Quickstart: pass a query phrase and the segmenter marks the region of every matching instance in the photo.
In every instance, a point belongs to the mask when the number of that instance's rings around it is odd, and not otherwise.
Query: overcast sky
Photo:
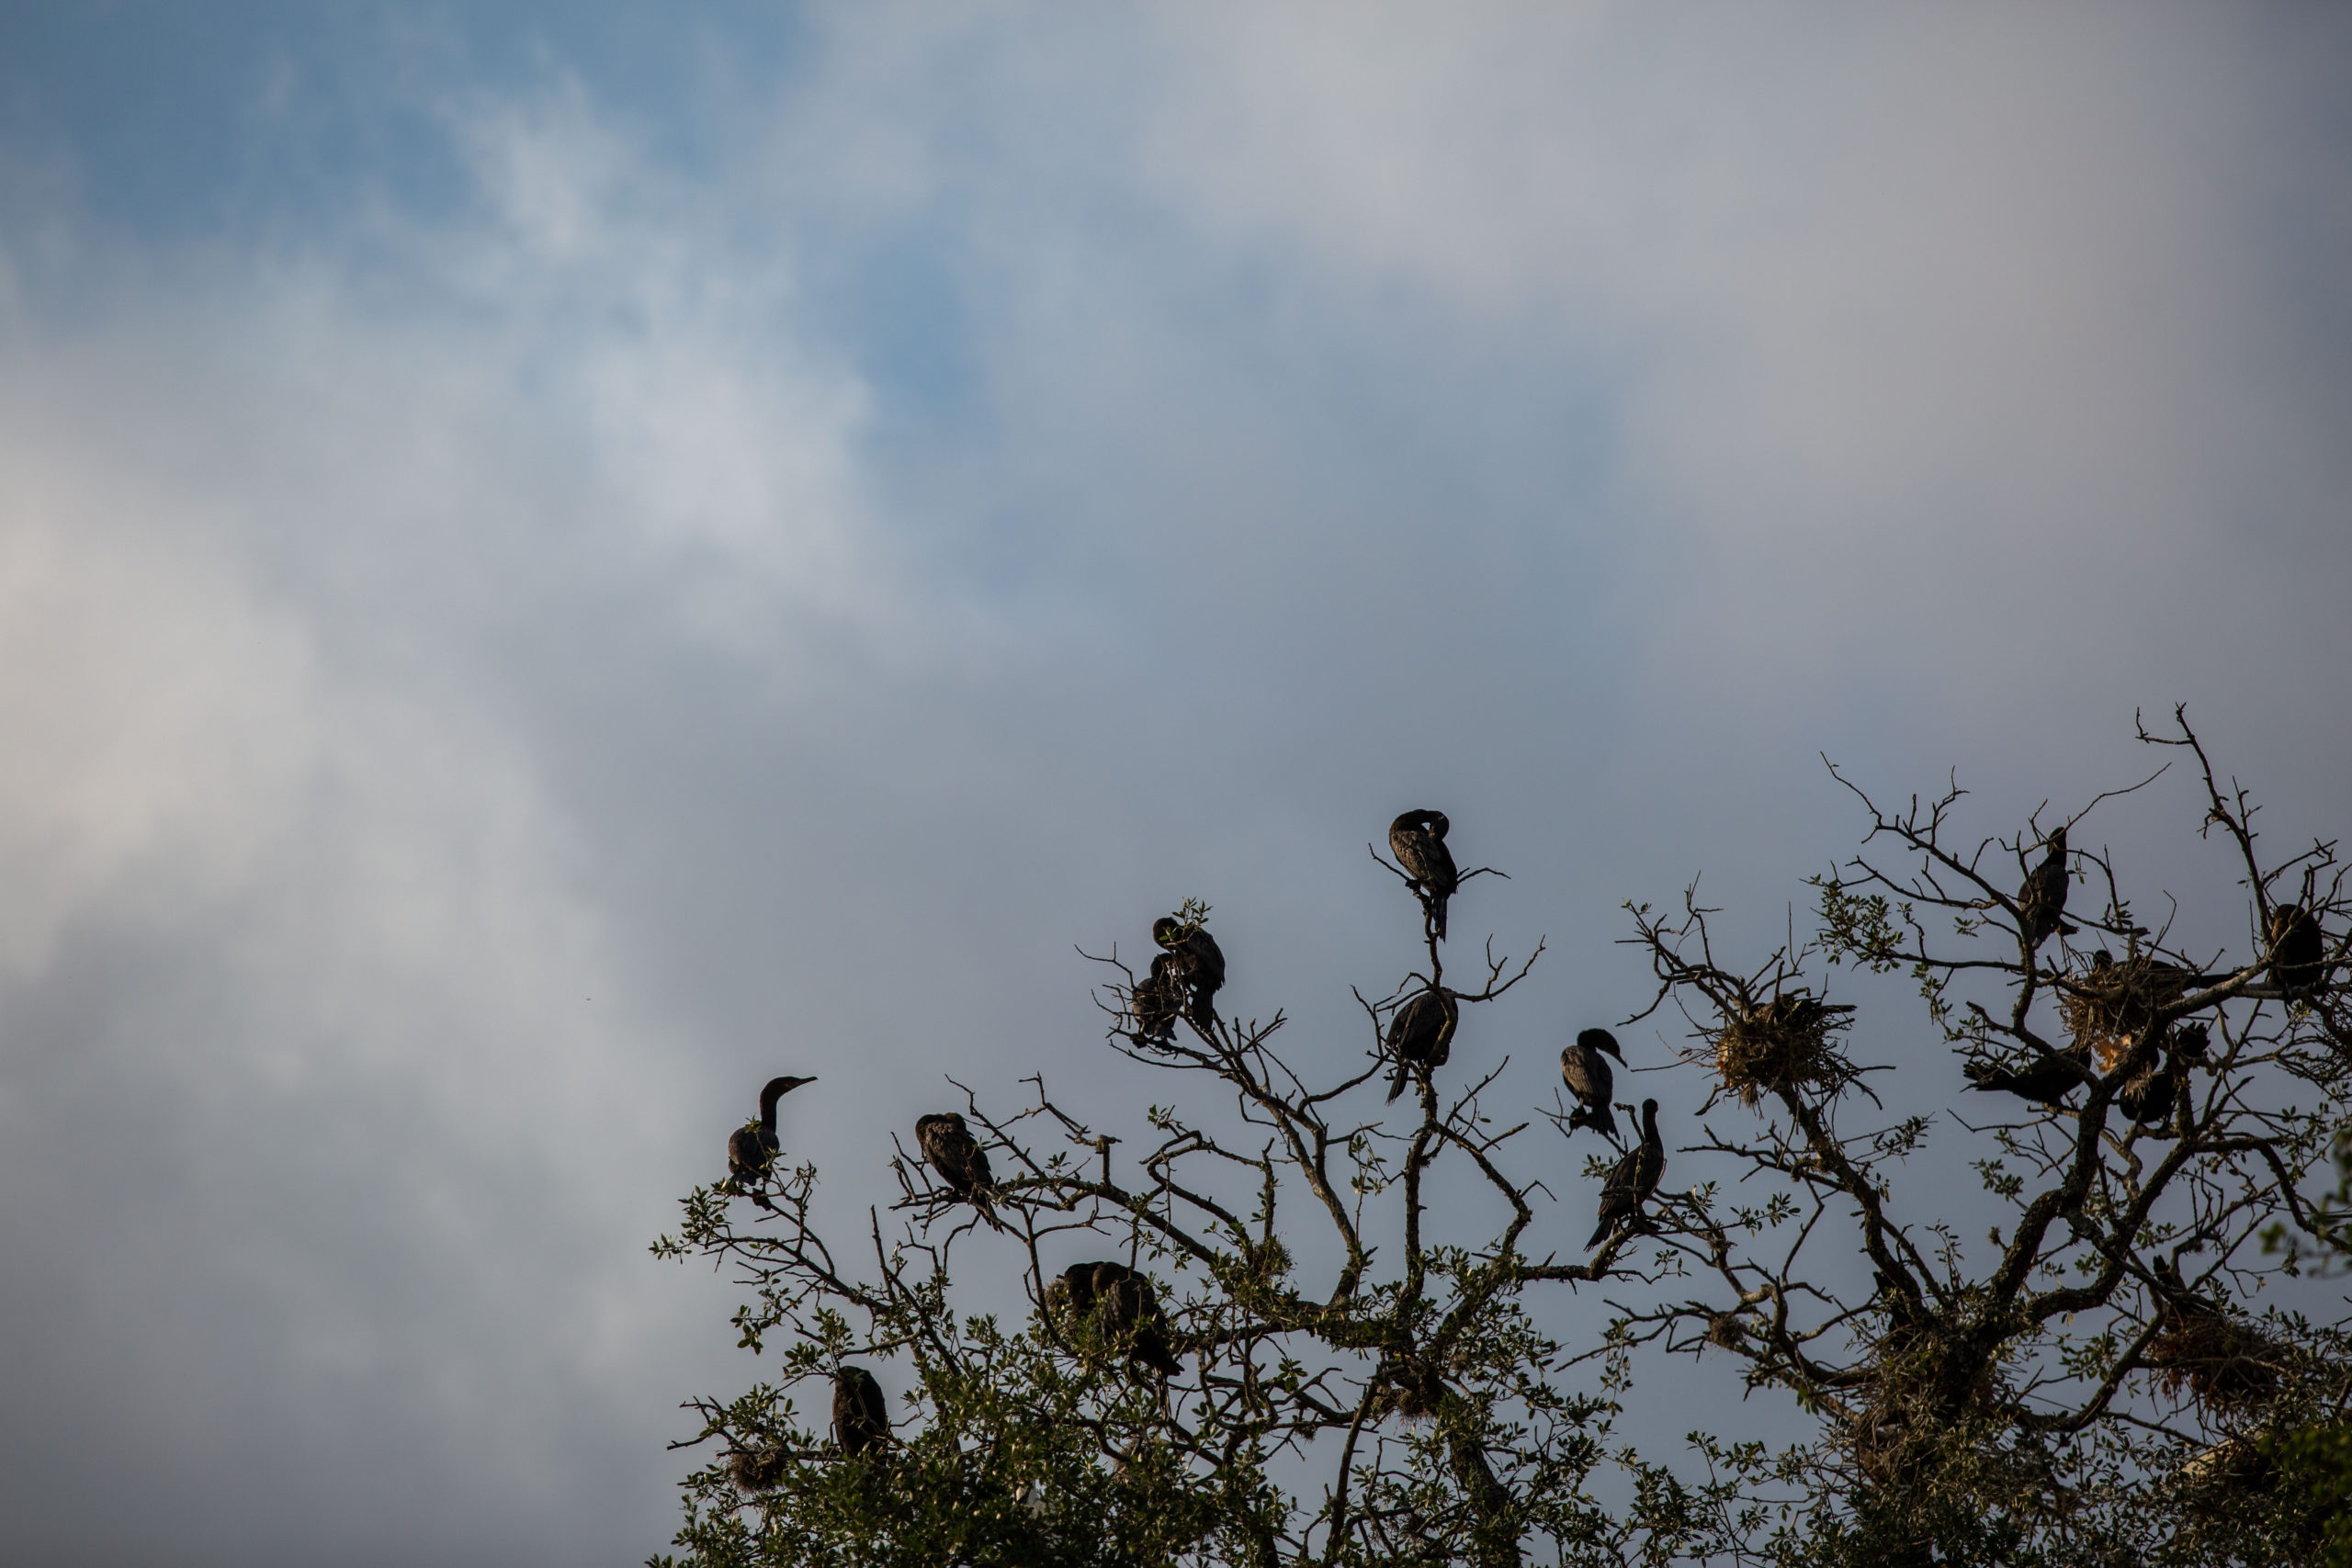
[[[2184,701],[2287,838],[2346,829],[2352,682],[2352,16],[2336,7],[1216,7],[60,5],[0,2],[0,1558],[105,1563],[635,1562],[670,1536],[684,1396],[748,1383],[719,1281],[645,1256],[771,1072],[818,1073],[784,1127],[848,1205],[885,1195],[885,1132],[952,1100],[942,1072],[1003,1096],[1031,1069],[1106,1114],[1144,1092],[1104,1061],[1077,944],[1131,948],[1184,896],[1210,900],[1242,1010],[1291,1010],[1309,1060],[1354,1053],[1347,986],[1385,989],[1409,957],[1412,921],[1363,849],[1404,807],[1445,808],[1465,861],[1500,865],[1453,924],[1553,950],[1478,1043],[1540,1099],[1562,1038],[1646,1001],[1617,905],[1707,884],[1763,933],[1857,830],[1818,754],[1896,795],[1962,774],[1990,832],[2138,775],[2132,715]]]

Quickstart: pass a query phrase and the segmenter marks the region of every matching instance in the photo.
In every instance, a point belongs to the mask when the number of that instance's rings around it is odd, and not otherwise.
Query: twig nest
[[[774,1488],[782,1480],[787,1462],[786,1454],[779,1446],[757,1450],[740,1450],[728,1460],[728,1469],[731,1479],[739,1489],[748,1494],[763,1492]]]
[[[2077,1043],[2094,1051],[2101,1073],[2109,1071],[2133,1049],[2153,1023],[2156,1013],[2186,995],[2191,972],[2142,954],[2117,964],[2103,951],[2095,954],[2088,971],[2060,990],[2060,1014]]]
[[[2220,1313],[2176,1314],[2169,1325],[2150,1344],[2143,1359],[2162,1373],[2160,1382],[2167,1394],[2177,1397],[2184,1388],[2210,1407],[2235,1407],[2263,1403],[2276,1391],[2279,1375],[2273,1348],[2259,1332]]]
[[[1828,1047],[1829,1032],[1843,1025],[1848,1009],[1832,1007],[1804,993],[1789,993],[1746,1009],[1721,1030],[1715,1039],[1715,1066],[1725,1087],[1736,1092],[1744,1105],[1754,1108],[1760,1093],[1835,1077],[1837,1064]]]

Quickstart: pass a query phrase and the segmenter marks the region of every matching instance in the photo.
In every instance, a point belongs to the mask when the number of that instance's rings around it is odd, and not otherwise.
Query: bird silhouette
[[[1164,952],[1154,956],[1147,977],[1132,986],[1129,1012],[1136,1040],[1143,1043],[1161,1043],[1169,1040],[1182,1010],[1184,986],[1180,960],[1174,953]]]
[[[1606,1179],[1600,1200],[1598,1225],[1587,1247],[1596,1247],[1638,1213],[1641,1204],[1653,1194],[1662,1176],[1666,1156],[1657,1125],[1657,1101],[1646,1099],[1642,1105],[1643,1129],[1640,1142],[1622,1156]]]
[[[1582,1125],[1597,1129],[1613,1143],[1619,1138],[1610,1098],[1613,1091],[1613,1076],[1608,1058],[1614,1057],[1622,1064],[1623,1057],[1613,1035],[1604,1029],[1590,1028],[1581,1031],[1574,1043],[1562,1050],[1560,1063],[1562,1077],[1577,1104],[1567,1121],[1570,1133]]]
[[[2299,997],[2319,983],[2324,970],[2324,940],[2317,920],[2300,904],[2287,904],[2274,910],[2269,920],[2269,974],[2275,985],[2289,997]]]
[[[1187,1017],[1204,1035],[1213,1032],[1216,1021],[1215,998],[1226,980],[1226,959],[1213,936],[1201,924],[1189,925],[1172,916],[1162,916],[1153,924],[1153,939],[1175,959],[1173,973],[1180,975],[1188,993]]]
[[[777,1106],[782,1096],[799,1087],[816,1081],[814,1077],[776,1077],[764,1085],[760,1099],[760,1115],[756,1123],[748,1123],[730,1134],[727,1153],[730,1179],[740,1186],[750,1187],[766,1179],[781,1148],[777,1134]],[[774,1205],[763,1193],[754,1190],[750,1194],[758,1207],[774,1212]]]
[[[1099,1312],[1101,1327],[1107,1337],[1125,1349],[1130,1358],[1169,1376],[1180,1371],[1182,1366],[1166,1336],[1156,1294],[1148,1278],[1115,1261],[1102,1260],[1074,1265],[1064,1270],[1047,1289],[1048,1307],[1080,1319]]]
[[[2161,1066],[2153,1063],[2116,1089],[2116,1103],[2132,1121],[2145,1126],[2158,1126],[2169,1120],[2182,1088],[2182,1070],[2176,1060],[2166,1059]]]
[[[1391,1103],[1402,1094],[1409,1075],[1424,1079],[1450,1059],[1450,1044],[1458,1022],[1458,1007],[1452,993],[1441,987],[1424,988],[1392,1014],[1385,1044],[1396,1064],[1387,1097]]]
[[[1447,902],[1457,889],[1459,879],[1455,864],[1444,840],[1450,829],[1449,819],[1441,812],[1424,808],[1408,811],[1395,818],[1388,832],[1393,855],[1408,878],[1408,884],[1424,904],[1433,936],[1442,942],[1446,936]]]
[[[2030,872],[2019,891],[2017,900],[2022,931],[2030,951],[2037,948],[2052,934],[2073,934],[2075,928],[2065,925],[2062,918],[2070,886],[2067,861],[2067,828],[2062,824],[2049,835],[2045,858]]]
[[[835,1439],[844,1456],[854,1458],[888,1440],[889,1433],[889,1420],[884,1394],[873,1374],[863,1368],[844,1365],[833,1375],[832,1424]]]
[[[946,1187],[959,1199],[969,1202],[993,1228],[1002,1228],[993,1211],[994,1183],[985,1151],[972,1136],[960,1112],[930,1114],[917,1119],[916,1140],[927,1161]]]
[[[2009,1093],[2035,1103],[2055,1108],[2074,1088],[2082,1083],[2089,1070],[2089,1046],[2079,1043],[2053,1058],[2037,1055],[2022,1067],[2013,1068],[1982,1057],[1966,1062],[1964,1071],[1974,1089]],[[2070,1062],[2083,1070],[2079,1074],[2067,1066]]]

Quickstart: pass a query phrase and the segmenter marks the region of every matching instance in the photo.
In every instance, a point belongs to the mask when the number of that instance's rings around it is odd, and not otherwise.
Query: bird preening
[[[1608,1058],[1623,1061],[1618,1043],[1607,1029],[1589,1028],[1581,1031],[1573,1043],[1562,1049],[1560,1063],[1562,1078],[1577,1103],[1566,1125],[1571,1134],[1579,1127],[1592,1127],[1615,1143],[1619,1138],[1611,1101],[1613,1091],[1613,1075]]]
[[[1154,922],[1153,937],[1171,962],[1162,984],[1172,978],[1185,989],[1184,1014],[1204,1035],[1212,1034],[1216,1025],[1215,997],[1226,979],[1226,962],[1217,942],[1197,919],[1187,921],[1173,916],[1162,916]],[[1163,975],[1156,959],[1153,970],[1155,976]]]
[[[1154,956],[1146,977],[1134,983],[1130,992],[1129,1013],[1134,1039],[1139,1043],[1157,1044],[1168,1042],[1183,1010],[1184,987],[1180,961],[1173,953],[1163,952]]]
[[[1449,1060],[1451,1042],[1458,1023],[1459,1010],[1453,995],[1442,987],[1423,988],[1392,1014],[1385,1043],[1395,1065],[1387,1098],[1392,1103],[1401,1095],[1409,1077],[1427,1083],[1432,1072]]]
[[[814,1077],[779,1076],[769,1080],[761,1092],[759,1119],[736,1130],[729,1139],[727,1156],[730,1179],[741,1188],[749,1189],[753,1201],[761,1208],[773,1212],[774,1204],[755,1187],[771,1174],[780,1145],[776,1129],[778,1103],[782,1096],[799,1087],[816,1081]]]
[[[1405,812],[1393,820],[1388,835],[1391,850],[1410,887],[1422,901],[1430,933],[1441,942],[1446,937],[1447,904],[1460,884],[1456,866],[1444,841],[1450,829],[1449,818],[1442,812],[1422,808]]]
[[[1148,1278],[1116,1261],[1102,1260],[1071,1265],[1047,1286],[1046,1303],[1049,1311],[1075,1325],[1092,1316],[1108,1342],[1125,1350],[1128,1357],[1166,1377],[1176,1374],[1182,1366],[1167,1336],[1157,1297]]]
[[[960,1112],[929,1114],[918,1119],[915,1129],[918,1145],[928,1164],[956,1198],[969,1202],[992,1228],[1003,1229],[992,1208],[996,1191],[986,1153],[970,1133]]]
[[[1599,1224],[1587,1246],[1594,1248],[1636,1219],[1642,1204],[1653,1194],[1663,1174],[1665,1154],[1657,1123],[1657,1102],[1653,1099],[1642,1102],[1643,1133],[1639,1143],[1621,1157],[1605,1181],[1600,1205]]]

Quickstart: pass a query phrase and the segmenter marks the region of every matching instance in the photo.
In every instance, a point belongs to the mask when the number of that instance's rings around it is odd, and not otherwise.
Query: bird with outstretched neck
[[[1458,1006],[1452,993],[1440,987],[1423,989],[1399,1008],[1392,1017],[1386,1037],[1386,1046],[1396,1064],[1386,1098],[1391,1103],[1400,1097],[1410,1077],[1426,1083],[1433,1071],[1449,1061],[1451,1042],[1458,1023]]]
[[[1657,1123],[1657,1101],[1646,1099],[1642,1105],[1643,1129],[1640,1142],[1622,1156],[1605,1181],[1600,1205],[1599,1224],[1587,1246],[1597,1247],[1636,1216],[1642,1204],[1653,1194],[1662,1176],[1666,1157]]]
[[[2068,866],[2067,829],[2063,823],[2049,835],[2045,858],[2030,871],[2017,898],[2021,928],[2029,951],[2036,950],[2053,934],[2073,934],[2074,929],[2062,921],[2070,885]]]
[[[737,1129],[729,1139],[727,1156],[730,1178],[739,1187],[753,1188],[769,1175],[781,1147],[777,1133],[778,1102],[784,1094],[817,1079],[785,1076],[773,1078],[762,1089],[759,1120]],[[763,1193],[752,1190],[750,1195],[757,1205],[773,1213],[774,1205]]]
[[[1608,1058],[1623,1061],[1617,1041],[1606,1029],[1589,1028],[1580,1032],[1574,1043],[1561,1051],[1560,1065],[1563,1080],[1577,1104],[1566,1122],[1570,1133],[1580,1127],[1592,1127],[1615,1143],[1619,1138],[1611,1101],[1613,1091],[1613,1075]]]
[[[926,1160],[955,1197],[970,1203],[993,1228],[1003,1229],[993,1211],[994,1183],[985,1151],[973,1137],[960,1113],[948,1112],[922,1116],[916,1122],[916,1140]]]
[[[1457,889],[1460,876],[1444,840],[1451,828],[1445,814],[1423,807],[1405,812],[1393,820],[1388,835],[1392,852],[1413,890],[1424,904],[1431,933],[1440,942],[1446,937],[1447,902]]]

